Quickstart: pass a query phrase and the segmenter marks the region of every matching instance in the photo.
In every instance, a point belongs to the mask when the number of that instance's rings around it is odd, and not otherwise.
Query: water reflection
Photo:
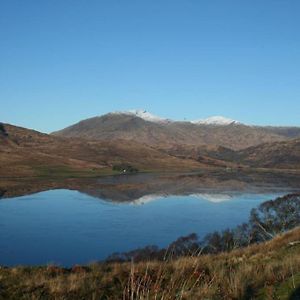
[[[2,179],[0,182],[0,197],[6,198],[31,194],[52,189],[63,189],[76,190],[91,196],[114,202],[134,202],[138,204],[149,202],[156,198],[165,197],[171,195],[199,195],[208,198],[212,201],[225,201],[232,198],[232,190],[235,193],[252,193],[285,192],[298,191],[300,187],[300,174],[283,173],[251,172],[229,172],[203,171],[202,173],[192,174],[140,174],[111,176],[96,178],[73,178],[61,179],[24,178],[19,180],[9,179]]]
[[[0,265],[33,264],[44,264],[52,262],[69,265],[103,259],[114,252],[122,252],[152,244],[164,247],[181,236],[196,232],[200,238],[213,231],[235,226],[247,220],[251,209],[266,200],[297,190],[299,186],[299,176],[294,174],[267,174],[206,172],[201,174],[145,174],[79,179],[75,178],[63,179],[39,179],[25,178],[17,181],[3,178],[0,182],[2,198],[0,202]]]

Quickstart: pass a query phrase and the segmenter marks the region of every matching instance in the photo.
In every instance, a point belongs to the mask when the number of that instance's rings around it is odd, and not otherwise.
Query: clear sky
[[[282,0],[147,0],[54,0],[48,1],[34,0],[0,0],[0,121],[49,132],[59,129],[85,118],[103,114],[111,111],[142,108],[161,116],[182,120],[203,118],[213,115],[222,115],[247,123],[257,124],[300,125],[300,0]]]

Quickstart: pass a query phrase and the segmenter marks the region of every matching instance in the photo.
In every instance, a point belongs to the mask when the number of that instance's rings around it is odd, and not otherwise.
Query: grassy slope
[[[112,165],[125,163],[133,166],[141,171],[182,170],[195,170],[204,167],[208,165],[191,160],[185,160],[177,158],[147,146],[133,142],[123,141],[95,141],[79,139],[72,139],[56,137],[44,134],[31,130],[9,125],[4,125],[6,135],[0,135],[0,177],[7,177],[30,176],[60,176],[64,177],[75,176],[95,176],[113,174]]]
[[[78,138],[65,138],[44,134],[31,130],[10,125],[4,124],[0,133],[0,177],[22,177],[27,176],[58,177],[91,177],[114,174],[111,166],[121,164],[131,165],[143,172],[164,171],[185,171],[216,168],[223,169],[227,167],[234,168],[241,166],[249,168],[265,167],[271,170],[276,169],[299,170],[300,148],[299,140],[263,145],[247,149],[241,152],[237,152],[218,146],[203,146],[173,145],[170,149],[158,146],[152,147],[132,141],[124,140],[86,140]]]
[[[294,140],[279,142],[262,144],[255,147],[251,147],[247,149],[240,151],[238,154],[241,160],[246,164],[252,165],[254,167],[277,168],[281,168],[300,169],[300,138]]]
[[[75,267],[71,270],[64,269],[53,266],[31,268],[27,267],[5,268],[0,268],[0,299],[288,299],[300,284],[300,244],[290,245],[291,242],[300,240],[300,227],[264,244],[256,245],[224,254],[184,258],[178,260],[162,262],[153,262],[134,264],[102,264],[85,267]]]

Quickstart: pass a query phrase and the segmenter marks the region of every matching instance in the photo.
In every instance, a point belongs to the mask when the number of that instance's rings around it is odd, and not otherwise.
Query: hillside
[[[117,140],[107,141],[109,140],[95,141],[91,140],[62,138],[40,133],[36,131],[6,124],[2,124],[2,128],[0,138],[0,173],[2,177],[19,176],[33,176],[76,175],[76,173],[82,173],[87,175],[112,174],[114,165],[129,165],[141,171],[150,170],[184,170],[197,169],[209,166],[192,160],[185,160],[174,157],[147,146],[131,141]]]
[[[219,117],[215,119],[191,122],[186,121],[184,122],[172,121],[168,119],[161,119],[155,116],[146,118],[143,114],[122,112],[120,113],[111,113],[101,116],[85,120],[59,131],[52,133],[56,136],[92,139],[107,139],[111,140],[122,139],[133,141],[155,147],[169,148],[179,144],[193,146],[216,145],[236,150],[243,149],[263,143],[289,140],[293,138],[300,137],[300,128],[290,127],[269,127],[251,126],[245,125],[236,121]]]
[[[0,299],[85,299],[89,298],[100,299],[227,299],[286,299],[294,300],[299,299],[300,289],[300,229],[297,228],[262,244],[256,245],[226,253],[181,258],[174,260],[141,262],[136,264],[128,263],[101,263],[88,266],[74,266],[71,270],[51,265],[43,267],[22,267],[8,268],[0,267]]]
[[[300,169],[300,139],[296,139],[292,140],[283,142],[267,143],[246,149],[238,152],[237,155],[239,158],[239,160],[246,164],[250,165],[254,167],[277,168],[296,169]]]
[[[220,162],[228,167],[238,167],[245,168],[249,167],[254,168],[295,169],[300,169],[300,138],[285,141],[264,143],[244,149],[235,151],[231,149],[220,146],[215,146],[205,145],[201,146],[181,145],[177,145],[167,148],[161,148],[160,150],[173,156],[195,160],[199,162],[208,162],[212,165],[218,166]]]

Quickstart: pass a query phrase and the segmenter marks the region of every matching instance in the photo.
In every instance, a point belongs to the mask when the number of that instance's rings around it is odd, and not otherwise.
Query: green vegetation
[[[290,300],[293,300],[300,299],[300,273],[295,273],[297,274],[292,274],[292,276],[282,283],[276,286],[275,285],[275,289],[274,294],[280,299],[285,299],[283,298],[287,296],[285,295],[290,295]],[[294,266],[291,266],[291,270],[293,267]]]

